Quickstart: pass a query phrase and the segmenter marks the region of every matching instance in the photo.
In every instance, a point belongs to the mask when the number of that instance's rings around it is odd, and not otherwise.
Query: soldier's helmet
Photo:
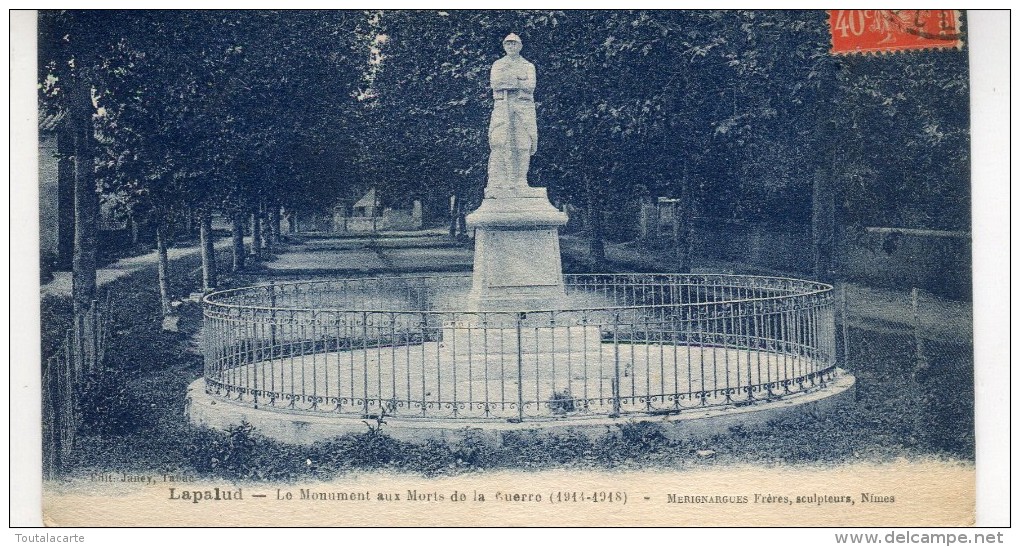
[[[505,38],[504,38],[503,42],[513,41],[518,43],[522,43],[521,38],[517,35],[515,33],[511,33]]]

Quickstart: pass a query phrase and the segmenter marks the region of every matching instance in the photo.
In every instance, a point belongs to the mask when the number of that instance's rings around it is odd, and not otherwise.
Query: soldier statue
[[[490,157],[488,167],[488,186],[492,188],[505,188],[526,187],[530,157],[536,152],[538,139],[534,95],[536,84],[536,73],[534,65],[519,55],[523,45],[517,34],[510,34],[502,41],[506,54],[491,66],[490,81],[494,96],[494,104],[489,127]]]

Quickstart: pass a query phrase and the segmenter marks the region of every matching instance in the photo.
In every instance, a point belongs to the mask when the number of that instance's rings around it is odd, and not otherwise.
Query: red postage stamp
[[[840,54],[877,52],[882,53],[906,50],[962,48],[962,38],[958,13],[954,10],[829,10],[829,18],[832,41],[831,53]]]

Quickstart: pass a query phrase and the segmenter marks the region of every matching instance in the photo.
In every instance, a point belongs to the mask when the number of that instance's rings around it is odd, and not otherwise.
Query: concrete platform
[[[531,432],[535,434],[580,433],[592,438],[616,434],[623,425],[643,422],[659,424],[663,434],[670,438],[685,439],[699,439],[725,433],[732,427],[739,426],[747,430],[767,429],[776,420],[800,416],[818,416],[854,404],[855,376],[837,368],[834,378],[825,386],[770,400],[759,400],[753,404],[688,409],[676,414],[664,415],[629,413],[617,418],[603,416],[571,416],[560,418],[531,419],[518,423],[501,420],[433,419],[385,416],[382,432],[398,440],[419,443],[434,439],[455,442],[470,435],[498,445],[506,432]],[[239,403],[205,392],[205,379],[198,379],[188,387],[185,412],[192,424],[222,429],[245,422],[252,424],[262,434],[279,441],[294,444],[308,444],[346,434],[364,433],[370,424],[376,426],[374,419],[327,413],[316,414],[282,408],[253,408],[249,403]]]

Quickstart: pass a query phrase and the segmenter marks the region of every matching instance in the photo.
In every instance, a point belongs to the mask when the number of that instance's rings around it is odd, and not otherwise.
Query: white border
[[[1007,67],[1011,67],[1010,44],[1010,14],[996,11],[968,11],[964,38],[969,41],[971,81],[973,283],[975,368],[975,423],[977,474],[977,523],[981,526],[1008,526],[1010,522],[1009,507],[1011,427],[1009,421],[1010,386],[1015,380],[1010,373],[1009,305],[1004,295],[1010,294],[1009,263],[1009,202],[1004,197],[1010,195],[1010,107],[1011,83]]]
[[[9,137],[10,163],[9,241],[11,245],[9,257],[10,289],[9,314],[10,382],[9,417],[10,428],[10,523],[41,522],[41,423],[40,330],[39,281],[38,158],[36,68],[36,19],[34,11],[11,11],[10,16],[10,133]],[[18,321],[10,321],[16,314]]]
[[[967,16],[966,39],[971,53],[974,276],[978,490],[978,524],[984,526],[1009,526],[1010,440],[1009,404],[1010,386],[1003,379],[1009,377],[1009,304],[1004,297],[1010,289],[1009,264],[1009,206],[1004,198],[1009,192],[1009,112],[1011,89],[1007,68],[1012,66],[1010,51],[1010,12],[969,12]],[[10,325],[10,448],[10,522],[16,526],[31,526],[41,524],[39,403],[38,290],[38,247],[36,163],[36,109],[34,55],[28,54],[35,39],[34,13],[13,10],[10,14],[11,47],[10,132],[10,263],[19,265],[10,272],[10,314],[18,313],[18,323]],[[683,540],[732,538],[778,540],[788,544],[794,539],[833,540],[829,530],[798,533],[785,530],[730,530],[720,537],[719,530],[684,530]],[[293,530],[260,531],[162,530],[165,539],[203,538],[205,542],[219,539],[240,540],[293,539]],[[122,531],[107,530],[89,533],[106,544],[132,544],[143,537],[144,530]],[[594,537],[606,540],[634,540],[600,531]],[[435,539],[446,536],[416,530],[415,535]],[[551,535],[538,533],[530,538],[551,540]],[[563,537],[584,537],[580,530]],[[343,531],[348,541],[359,534]]]

